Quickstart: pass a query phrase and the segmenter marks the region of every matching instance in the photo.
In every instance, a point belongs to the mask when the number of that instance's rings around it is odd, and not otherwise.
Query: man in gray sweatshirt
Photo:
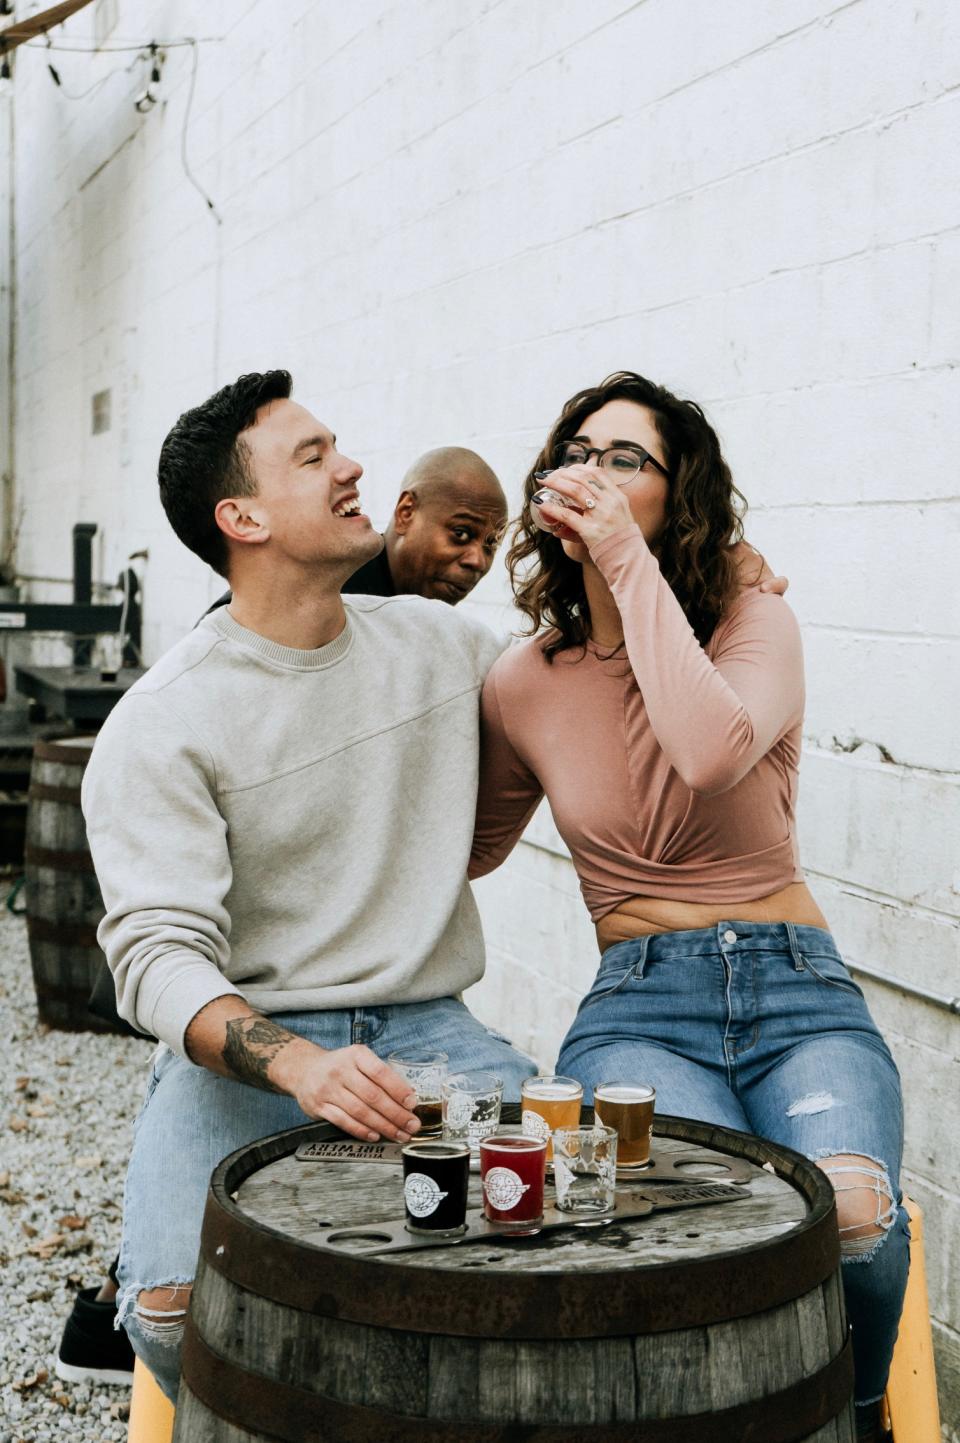
[[[327,1119],[358,1138],[408,1139],[418,1128],[409,1084],[383,1060],[392,1050],[426,1044],[449,1054],[451,1070],[488,1067],[504,1076],[506,1096],[515,1096],[534,1064],[474,1019],[456,995],[482,975],[484,959],[479,916],[465,879],[476,803],[479,687],[500,646],[485,628],[443,604],[414,596],[341,598],[341,584],[383,545],[359,505],[360,465],[341,453],[330,429],[289,398],[291,378],[283,371],[243,377],[179,419],[163,444],[159,470],[162,503],[179,538],[231,581],[233,602],[208,616],[129,691],[103,727],[87,771],[82,804],[107,911],[99,936],[115,979],[120,1015],[161,1039],[135,1135],[125,1197],[118,1309],[134,1345],[169,1396],[175,1397],[184,1312],[194,1271],[205,1193],[211,1170],[224,1155],[259,1136],[315,1118]]]

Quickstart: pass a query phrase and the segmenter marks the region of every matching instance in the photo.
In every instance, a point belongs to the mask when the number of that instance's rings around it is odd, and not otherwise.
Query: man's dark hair
[[[258,409],[272,400],[289,398],[293,379],[285,369],[263,373],[250,373],[227,385],[202,404],[182,414],[167,435],[161,449],[158,472],[161,501],[171,525],[181,541],[224,577],[228,575],[228,549],[225,537],[217,525],[214,514],[217,503],[226,497],[256,495],[257,487],[251,466],[249,450],[240,434],[254,424]]]

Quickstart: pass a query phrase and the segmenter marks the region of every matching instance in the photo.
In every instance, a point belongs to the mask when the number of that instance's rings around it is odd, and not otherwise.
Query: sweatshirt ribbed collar
[[[348,610],[344,628],[334,640],[324,646],[314,649],[303,649],[287,647],[274,642],[240,625],[230,614],[224,605],[204,619],[224,637],[278,665],[300,671],[315,671],[336,664],[347,654],[352,645],[354,629]]]

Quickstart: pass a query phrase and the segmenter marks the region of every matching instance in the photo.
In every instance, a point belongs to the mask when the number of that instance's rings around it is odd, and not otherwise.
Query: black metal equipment
[[[101,723],[122,694],[142,672],[139,666],[142,622],[138,579],[132,568],[125,568],[116,585],[124,593],[121,601],[111,604],[92,603],[92,542],[98,528],[95,523],[77,523],[73,529],[73,600],[69,603],[23,603],[0,601],[0,630],[40,632],[65,632],[73,635],[74,666],[46,667],[19,664],[14,667],[17,688],[46,712],[67,719]],[[122,671],[106,675],[90,667],[93,639],[100,634],[117,633],[123,631]]]

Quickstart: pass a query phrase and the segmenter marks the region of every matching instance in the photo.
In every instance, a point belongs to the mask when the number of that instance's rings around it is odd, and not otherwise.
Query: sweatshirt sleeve
[[[543,795],[542,787],[534,774],[519,757],[508,737],[497,689],[497,677],[495,668],[487,677],[481,697],[480,755],[479,788],[473,847],[468,872],[470,880],[484,876],[502,863],[518,841]]]
[[[637,526],[607,537],[590,552],[609,587],[622,617],[627,654],[641,692],[651,727],[669,762],[692,791],[710,797],[732,788],[804,714],[803,651],[797,621],[782,597],[752,590],[744,594],[720,623],[713,657],[706,655]]]
[[[96,741],[83,781],[82,802],[90,846],[106,910],[97,935],[115,980],[119,1015],[185,1056],[184,1033],[190,1021],[204,1005],[222,995],[242,995],[223,974],[229,958],[230,919],[223,902],[233,880],[225,824],[216,804],[216,783],[212,759],[191,731],[153,692],[129,694],[115,709]]]

